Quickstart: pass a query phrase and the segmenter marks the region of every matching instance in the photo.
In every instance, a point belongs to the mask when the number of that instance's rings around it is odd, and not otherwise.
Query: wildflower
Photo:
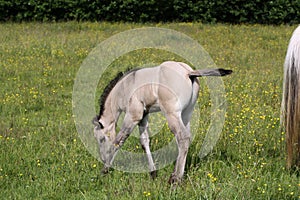
[[[37,165],[39,168],[41,166],[40,162],[38,162]]]
[[[151,196],[151,193],[146,191],[143,192],[143,193],[146,197]]]
[[[208,173],[208,177],[210,178],[212,182],[216,182],[217,180],[216,176],[215,178],[211,173]]]
[[[261,114],[260,119],[265,120],[265,117],[267,116],[262,115]]]

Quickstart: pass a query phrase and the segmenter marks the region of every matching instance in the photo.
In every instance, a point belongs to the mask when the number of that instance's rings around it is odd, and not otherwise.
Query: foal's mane
[[[133,72],[140,70],[140,68],[135,68],[137,69],[128,69],[124,72],[120,72],[108,83],[104,89],[99,101],[100,105],[100,111],[98,117],[98,121],[100,119],[104,111],[105,107],[105,103],[107,98],[112,90],[121,79],[127,75]]]

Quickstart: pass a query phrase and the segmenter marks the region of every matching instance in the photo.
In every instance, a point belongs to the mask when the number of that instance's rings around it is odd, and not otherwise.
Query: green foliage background
[[[193,0],[146,0],[142,1],[138,0],[103,0],[99,1],[93,0],[82,0],[78,1],[70,0],[52,0],[48,1],[34,0],[0,0],[0,21],[64,21],[68,20],[87,21],[111,21],[116,22],[120,21],[133,22],[168,22],[172,21],[183,22],[198,21],[210,23],[220,22],[233,23],[250,23],[273,24],[291,24],[300,23],[300,0],[252,0],[248,1],[242,0],[203,0],[199,1]]]

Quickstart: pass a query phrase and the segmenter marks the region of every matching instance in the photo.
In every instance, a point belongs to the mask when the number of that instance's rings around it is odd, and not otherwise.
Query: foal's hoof
[[[153,171],[152,172],[151,170],[150,175],[153,180],[157,177],[157,170]]]
[[[181,179],[177,177],[177,176],[172,174],[168,182],[169,184],[173,185],[177,185],[181,183]]]
[[[103,167],[101,171],[101,174],[104,175],[108,174],[109,170],[109,168],[105,167]]]

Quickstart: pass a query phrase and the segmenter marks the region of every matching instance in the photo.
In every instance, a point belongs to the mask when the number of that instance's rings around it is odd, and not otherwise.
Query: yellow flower
[[[143,193],[146,197],[151,196],[151,193],[146,191],[143,192]]]

